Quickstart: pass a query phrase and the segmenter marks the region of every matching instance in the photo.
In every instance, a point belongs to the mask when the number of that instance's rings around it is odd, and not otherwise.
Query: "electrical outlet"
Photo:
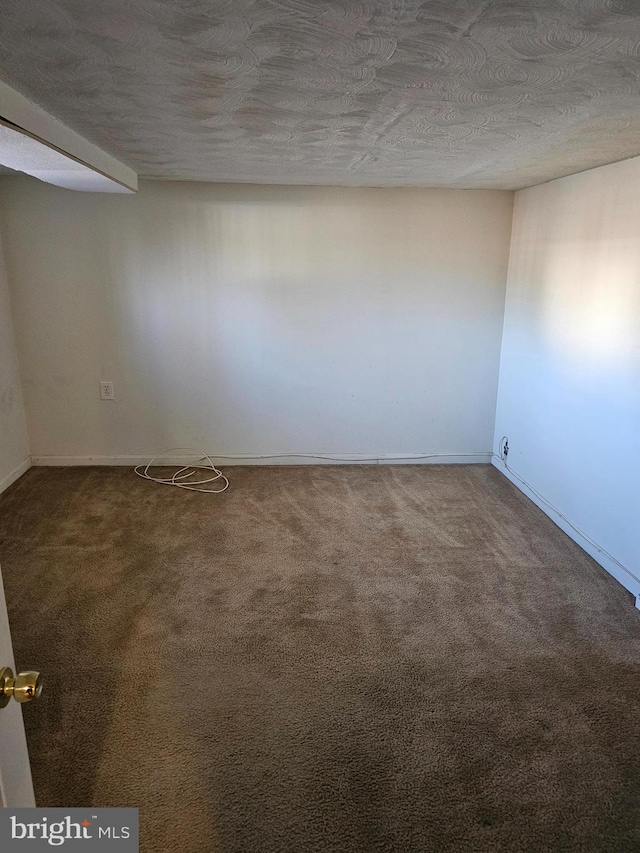
[[[113,381],[100,381],[100,399],[109,401],[115,399]]]

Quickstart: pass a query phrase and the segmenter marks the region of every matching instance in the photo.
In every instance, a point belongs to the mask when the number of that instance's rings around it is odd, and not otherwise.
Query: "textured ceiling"
[[[145,176],[173,179],[382,186],[389,185],[515,188],[640,154],[640,0],[332,0],[98,0],[3,0],[0,39],[0,77],[74,129]]]

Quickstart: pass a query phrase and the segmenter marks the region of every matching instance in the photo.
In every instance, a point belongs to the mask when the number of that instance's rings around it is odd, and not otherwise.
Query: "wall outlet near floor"
[[[113,381],[100,381],[100,400],[115,400]]]

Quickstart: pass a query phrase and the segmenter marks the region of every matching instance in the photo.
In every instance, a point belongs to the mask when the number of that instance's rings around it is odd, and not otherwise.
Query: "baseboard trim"
[[[284,465],[355,464],[488,464],[492,458],[492,452],[474,452],[458,454],[390,454],[377,456],[373,454],[338,454],[322,453],[269,455],[265,454],[228,456],[210,456],[215,465],[223,466],[246,465]],[[32,456],[32,465],[37,466],[134,466],[148,463],[153,458],[151,454],[146,456],[59,456],[37,455]],[[163,457],[163,465],[182,464],[194,460],[194,456],[181,455]]]
[[[494,454],[492,461],[493,466],[520,490],[562,530],[625,588],[635,597],[635,605],[640,611],[640,580],[627,568],[614,558],[602,547],[594,541],[588,538],[575,526],[558,512],[550,502],[532,490],[530,486],[511,469],[505,467],[500,458]]]
[[[32,461],[31,457],[26,457],[15,469],[1,480],[0,481],[0,494],[6,490],[11,485],[29,469],[32,465]]]

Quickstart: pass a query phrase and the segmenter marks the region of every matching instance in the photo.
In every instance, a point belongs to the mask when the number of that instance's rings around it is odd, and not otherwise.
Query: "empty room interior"
[[[188,853],[454,853],[640,850],[640,7],[630,0],[103,0],[8,0],[0,12],[0,792],[5,809],[122,809],[138,809],[140,850]]]

